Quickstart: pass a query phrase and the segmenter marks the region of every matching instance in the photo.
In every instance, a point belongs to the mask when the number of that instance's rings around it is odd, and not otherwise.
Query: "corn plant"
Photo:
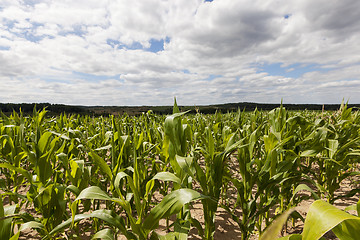
[[[299,191],[309,190],[315,199],[322,198],[331,203],[345,196],[352,196],[360,191],[356,188],[342,196],[337,191],[343,182],[358,175],[358,159],[360,155],[359,114],[343,104],[340,110],[335,112],[289,111],[281,106],[269,112],[256,111],[250,112],[240,111],[223,114],[219,112],[209,115],[181,112],[175,101],[172,115],[166,116],[156,115],[150,111],[133,117],[126,115],[120,116],[100,117],[63,114],[47,118],[47,111],[34,109],[33,114],[28,116],[14,112],[8,116],[0,114],[0,184],[2,199],[6,203],[0,217],[0,224],[6,231],[6,238],[18,238],[24,229],[34,229],[44,238],[78,238],[86,230],[79,220],[89,218],[95,238],[114,238],[121,233],[129,239],[187,239],[191,228],[197,228],[202,239],[212,239],[216,230],[215,217],[219,206],[227,210],[240,227],[243,240],[255,232],[261,233],[272,221],[305,198]],[[192,203],[195,199],[201,201],[204,213],[204,222],[200,222],[191,215]],[[166,231],[173,231],[163,237],[155,232],[160,218],[166,218]],[[155,194],[162,197],[162,201],[154,201]],[[19,232],[13,232],[14,224],[18,225]],[[171,215],[176,215],[176,219],[170,224]],[[35,210],[22,212],[18,210],[28,208]],[[228,194],[236,192],[235,200]]]
[[[334,196],[335,191],[339,189],[342,181],[350,176],[359,175],[359,173],[353,170],[352,165],[357,162],[357,151],[360,139],[358,126],[359,116],[352,114],[351,109],[347,109],[344,104],[336,116],[332,116],[332,122],[327,122],[323,119],[317,119],[310,134],[301,143],[305,151],[300,155],[308,158],[306,163],[303,169],[308,175],[312,175],[312,179],[325,198],[331,203],[345,196]],[[351,196],[358,192],[355,188],[354,190],[346,196]]]

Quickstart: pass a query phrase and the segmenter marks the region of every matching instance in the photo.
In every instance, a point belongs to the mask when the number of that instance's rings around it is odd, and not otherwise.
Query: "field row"
[[[221,113],[209,115],[180,112],[175,102],[172,116],[155,115],[150,111],[139,116],[99,117],[63,114],[56,117],[46,117],[46,110],[35,111],[31,117],[14,112],[11,116],[2,115],[0,119],[0,239],[21,239],[26,232],[33,231],[42,239],[82,239],[85,232],[91,232],[93,239],[117,239],[120,235],[130,239],[188,239],[190,230],[195,229],[202,239],[214,239],[216,216],[219,207],[226,210],[239,227],[242,239],[247,239],[254,234],[262,234],[276,217],[289,215],[288,210],[308,198],[323,199],[330,204],[345,197],[358,196],[358,172],[360,149],[360,116],[358,111],[353,111],[344,105],[337,112],[289,111],[282,107],[266,112],[261,111]],[[204,220],[200,221],[190,214],[194,203],[201,204]],[[344,180],[351,181],[352,190],[340,195],[337,191]],[[160,219],[165,219],[168,232],[165,236],[157,233]],[[292,219],[303,218],[296,212],[292,212]],[[309,191],[309,195],[299,194],[300,191]],[[154,196],[161,196],[158,202]],[[320,206],[324,209],[332,205]],[[302,239],[300,235],[296,235],[297,239]]]

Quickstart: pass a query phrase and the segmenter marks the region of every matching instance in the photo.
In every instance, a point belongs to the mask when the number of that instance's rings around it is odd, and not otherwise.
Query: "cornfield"
[[[92,239],[117,239],[121,237],[128,239],[188,239],[190,230],[195,230],[202,239],[212,240],[216,229],[216,213],[220,208],[225,210],[241,230],[241,240],[257,234],[262,239],[277,239],[283,224],[290,224],[288,217],[294,221],[298,218],[305,222],[303,233],[285,236],[280,239],[319,239],[331,229],[339,239],[356,239],[360,234],[360,218],[338,209],[332,205],[336,200],[353,196],[358,197],[360,144],[360,114],[343,104],[337,112],[288,111],[282,106],[268,112],[256,111],[250,112],[241,111],[208,115],[180,112],[175,102],[172,116],[155,115],[151,111],[138,116],[98,117],[64,114],[54,117],[47,117],[45,109],[38,111],[34,109],[32,117],[14,112],[9,116],[2,114],[0,121],[0,239],[21,239],[24,232],[35,232],[38,239],[83,239],[85,232],[90,232]],[[293,208],[307,198],[316,199],[305,220]],[[344,180],[352,180],[352,191],[341,194],[337,191]],[[204,219],[200,220],[192,216],[193,204],[201,204]],[[158,233],[160,219],[165,219],[165,233]],[[360,212],[360,203],[349,207]],[[305,191],[310,194],[298,194]]]

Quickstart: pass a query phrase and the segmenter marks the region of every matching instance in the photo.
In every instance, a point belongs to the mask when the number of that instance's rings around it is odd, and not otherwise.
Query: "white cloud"
[[[211,3],[198,0],[156,0],[134,1],[126,0],[88,1],[58,1],[52,0],[20,1],[2,1],[0,5],[0,87],[7,90],[0,93],[0,102],[45,102],[93,105],[155,105],[172,104],[173,97],[177,96],[180,104],[207,104],[245,101],[278,103],[283,98],[284,102],[303,103],[338,103],[343,98],[350,98],[351,102],[360,102],[359,85],[360,46],[358,42],[360,35],[360,2],[356,0],[334,1],[312,1],[308,0],[293,2],[282,0],[251,1],[247,0],[215,0]],[[260,66],[279,62],[283,72],[260,72]],[[151,52],[151,42],[165,40],[163,51]],[[295,75],[299,68],[304,69],[304,74]]]

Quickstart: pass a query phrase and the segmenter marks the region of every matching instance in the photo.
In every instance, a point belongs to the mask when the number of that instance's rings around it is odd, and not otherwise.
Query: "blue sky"
[[[321,65],[315,64],[314,63],[310,64],[302,63],[304,64],[297,63],[286,66],[283,66],[284,63],[265,63],[257,65],[259,72],[263,72],[273,76],[280,76],[292,78],[298,78],[302,77],[303,74],[316,71],[325,73],[326,72],[327,72],[332,69],[330,69],[321,67]]]
[[[145,1],[115,0],[105,1],[5,0],[0,3],[0,89],[0,102],[45,102],[78,105],[171,105],[175,96],[181,105],[194,105],[236,102],[295,103],[339,103],[344,99],[352,103],[360,103],[360,46],[357,41],[360,37],[360,1],[354,0],[329,2],[324,0],[314,1],[307,0],[292,2],[281,0],[215,0],[211,1],[197,0],[165,1],[157,0]]]

